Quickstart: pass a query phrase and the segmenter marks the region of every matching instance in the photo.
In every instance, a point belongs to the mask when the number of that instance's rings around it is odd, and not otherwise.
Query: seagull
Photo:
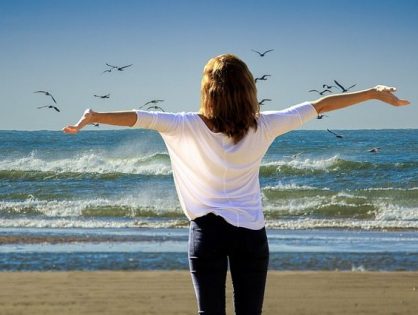
[[[349,90],[355,86],[357,85],[355,84],[347,88],[343,87],[338,81],[334,80],[335,84],[342,90],[342,93],[348,92]]]
[[[328,89],[322,90],[324,91],[319,91],[315,89],[307,91],[310,92],[316,92],[321,95],[324,95],[325,91],[326,92],[332,93],[332,91]]]
[[[328,129],[326,130],[331,133],[337,137],[338,138],[343,138],[343,136],[336,133]]]
[[[144,106],[150,104],[156,104],[160,102],[162,102],[165,100],[155,99],[150,101],[149,101],[144,104]]]
[[[373,153],[378,153],[379,152],[381,148],[379,147],[375,147],[370,149],[367,151]]]
[[[327,115],[323,114],[318,114],[317,119],[323,119],[325,117],[329,117]]]
[[[50,93],[46,91],[38,90],[40,91],[36,91],[33,93],[42,93],[46,95],[51,97],[54,103],[57,104],[56,100],[54,98],[51,93]]]
[[[115,69],[119,71],[123,71],[124,69],[133,65],[134,64],[131,64],[124,66],[121,67],[108,64],[108,63],[105,64],[110,67],[112,68],[108,70],[105,71],[111,72],[111,70]]]
[[[159,106],[153,105],[155,106],[150,106],[146,109],[148,110],[153,109],[159,110],[163,112],[165,112],[164,109]]]
[[[288,157],[294,159],[298,158],[299,156],[303,154],[303,152],[298,152],[298,153],[291,155],[286,155],[283,157]]]
[[[92,123],[91,125],[96,126],[94,127],[99,127],[99,123]]]
[[[298,158],[299,156],[303,154],[303,152],[299,152],[297,153],[292,155],[291,157],[294,159]]]
[[[60,111],[56,106],[50,105],[47,105],[43,106],[37,107],[38,109],[45,108],[50,108],[56,110],[57,112],[61,112]]]
[[[257,103],[260,105],[264,105],[264,102],[267,101],[271,101],[271,99],[263,99]]]
[[[273,51],[274,49],[267,50],[262,53],[258,51],[252,49],[252,51],[257,53],[257,55],[258,53],[260,57],[264,57],[266,53]]]
[[[110,94],[105,94],[107,95],[94,95],[94,97],[105,99],[106,97],[107,99],[110,98]]]
[[[259,80],[267,80],[267,76],[268,77],[272,76],[268,74],[265,75],[264,75],[261,77],[255,78],[255,82],[257,82]]]

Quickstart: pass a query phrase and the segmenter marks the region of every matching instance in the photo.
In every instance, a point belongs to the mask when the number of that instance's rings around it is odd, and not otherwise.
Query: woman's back
[[[181,205],[189,219],[193,219],[211,212],[221,216],[228,222],[236,226],[241,226],[252,229],[261,229],[264,225],[264,219],[262,211],[261,196],[258,174],[261,161],[273,140],[279,135],[296,128],[305,121],[316,117],[316,110],[308,103],[304,103],[285,110],[261,113],[257,120],[257,128],[251,128],[243,138],[237,143],[230,137],[223,133],[211,131],[201,117],[196,113],[162,113],[138,111],[137,127],[154,129],[160,132],[165,142],[169,152],[177,191]]]

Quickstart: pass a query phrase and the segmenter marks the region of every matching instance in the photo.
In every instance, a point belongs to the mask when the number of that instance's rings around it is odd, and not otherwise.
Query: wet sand
[[[30,314],[34,315],[65,314],[143,314],[197,314],[195,298],[189,274],[185,271],[135,271],[131,272],[117,271],[99,271],[95,272],[0,272],[0,314]],[[282,272],[272,271],[269,273],[263,314],[412,314],[417,314],[418,306],[418,272]],[[227,282],[227,314],[233,314],[231,283]]]

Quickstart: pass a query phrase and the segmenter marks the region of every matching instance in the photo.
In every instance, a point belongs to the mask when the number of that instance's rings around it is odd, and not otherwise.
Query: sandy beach
[[[0,314],[44,314],[142,314],[196,314],[196,304],[193,290],[188,271],[155,271],[115,272],[99,271],[97,272],[0,272]],[[269,273],[263,314],[416,314],[418,307],[418,272],[281,272],[273,271]],[[227,314],[233,314],[231,283],[227,281]]]

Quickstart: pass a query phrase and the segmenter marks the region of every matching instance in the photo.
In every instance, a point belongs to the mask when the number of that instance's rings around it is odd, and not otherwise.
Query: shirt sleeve
[[[267,132],[267,136],[271,139],[290,131],[298,128],[308,121],[318,116],[317,112],[311,103],[306,102],[296,105],[292,106],[286,109],[278,111],[272,111],[262,112],[261,115],[262,122],[264,123]]]
[[[133,110],[137,115],[137,119],[136,123],[131,128],[139,128],[150,129],[166,134],[172,134],[181,131],[183,123],[183,113],[154,112],[139,110]]]

